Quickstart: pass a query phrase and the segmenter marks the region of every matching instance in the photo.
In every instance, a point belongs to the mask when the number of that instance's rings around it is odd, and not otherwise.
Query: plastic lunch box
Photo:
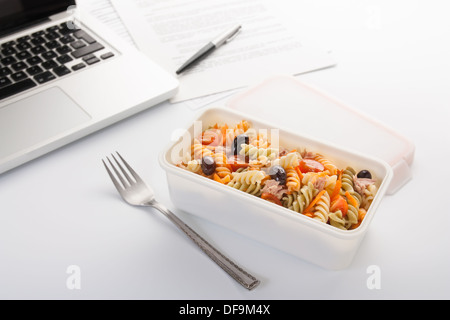
[[[289,148],[305,148],[310,151],[317,151],[331,159],[341,168],[352,166],[355,170],[368,169],[377,180],[378,191],[361,225],[353,230],[342,230],[307,217],[280,206],[180,168],[175,165],[181,158],[180,146],[187,141],[189,146],[194,133],[194,122],[186,130],[182,137],[168,146],[160,155],[160,164],[166,172],[170,196],[174,205],[182,210],[227,228],[255,240],[325,268],[336,270],[346,268],[351,262],[368,228],[378,206],[386,191],[393,176],[392,167],[383,160],[344,148],[338,147],[334,144],[305,135],[301,135],[272,125],[249,115],[227,108],[211,108],[201,113],[195,120],[202,122],[202,130],[216,123],[236,124],[244,119],[250,121],[254,129],[279,129],[280,145]]]

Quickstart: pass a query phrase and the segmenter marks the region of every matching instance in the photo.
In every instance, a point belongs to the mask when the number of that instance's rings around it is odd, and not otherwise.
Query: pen
[[[177,75],[181,73],[196,63],[204,58],[216,49],[228,42],[232,40],[238,34],[241,29],[241,25],[237,25],[231,29],[221,34],[207,44],[196,53],[181,66],[176,72]]]

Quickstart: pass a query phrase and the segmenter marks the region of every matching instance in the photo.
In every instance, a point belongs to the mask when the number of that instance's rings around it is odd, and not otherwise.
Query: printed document
[[[127,29],[121,20],[115,9],[112,5],[110,0],[77,0],[77,6],[80,11],[81,16],[87,14],[92,16],[96,18],[96,19],[129,44],[135,46],[134,42]]]
[[[287,74],[294,75],[328,67],[334,65],[333,59],[325,50],[304,46],[299,39],[295,38],[289,31],[268,8],[264,0],[139,0],[111,0],[113,4],[138,48],[172,73],[203,46],[228,29],[238,24],[242,25],[242,30],[233,40],[220,47],[194,67],[179,75],[180,85],[179,93],[170,101],[177,102],[205,96],[247,86],[256,83],[269,76],[276,74]]]

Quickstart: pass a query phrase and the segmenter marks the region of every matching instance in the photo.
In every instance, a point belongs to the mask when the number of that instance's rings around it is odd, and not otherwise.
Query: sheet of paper
[[[237,89],[233,89],[233,90],[226,91],[201,97],[188,100],[184,101],[183,103],[191,109],[196,110],[202,108],[206,106],[214,103],[217,106],[221,106],[220,103],[224,100],[230,96],[239,92],[241,90]]]
[[[77,6],[80,11],[81,18],[85,14],[95,17],[100,22],[110,29],[113,32],[131,45],[136,46],[135,42],[129,33],[127,28],[123,23],[114,6],[112,5],[111,0],[77,0]],[[227,97],[232,94],[235,90],[228,91],[185,101],[185,105],[191,109],[195,110]]]
[[[242,24],[242,31],[234,40],[221,47],[193,68],[179,76],[180,84],[179,92],[171,101],[176,102],[218,93],[253,84],[270,75],[277,74],[298,74],[331,66],[335,63],[329,54],[314,48],[303,46],[269,10],[264,0],[248,0],[244,1],[226,0],[111,0],[138,47],[167,70],[172,73],[201,47],[229,28],[237,24]]]
[[[120,17],[116,11],[110,0],[77,0],[77,6],[82,12],[82,14],[89,14],[94,17],[99,21],[109,28],[116,34],[131,45],[136,46],[133,39],[129,33],[127,27],[123,23]]]

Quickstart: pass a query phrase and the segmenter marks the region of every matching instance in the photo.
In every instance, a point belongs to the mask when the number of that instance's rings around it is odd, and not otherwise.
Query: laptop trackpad
[[[58,87],[54,87],[1,108],[0,109],[0,159],[49,139],[87,121],[91,118],[80,106]]]

